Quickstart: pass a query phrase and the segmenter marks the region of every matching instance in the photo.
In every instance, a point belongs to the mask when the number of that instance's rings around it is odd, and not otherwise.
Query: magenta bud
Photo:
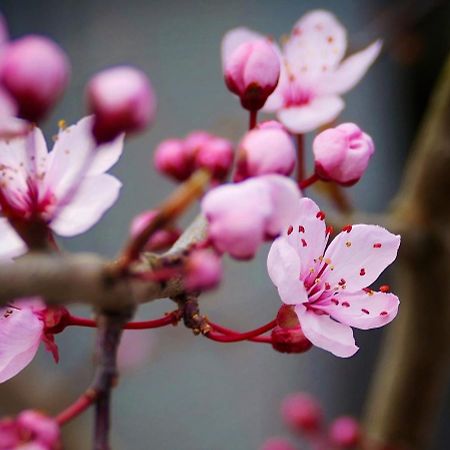
[[[233,163],[233,147],[231,142],[223,138],[213,135],[203,131],[196,131],[188,135],[185,140],[186,149],[192,156],[194,160],[196,168],[203,168],[209,171],[214,179],[223,180],[228,174]]]
[[[29,35],[7,45],[2,55],[1,78],[4,87],[10,94],[17,104],[19,117],[34,122],[41,120],[60,97],[68,82],[70,69],[68,60],[62,49],[55,43],[46,37],[34,35]]]
[[[357,446],[360,442],[361,435],[360,426],[357,420],[352,417],[348,416],[343,416],[336,419],[331,423],[329,431],[329,437],[331,444],[339,448],[344,449],[352,448]]]
[[[260,450],[296,450],[296,448],[292,446],[292,444],[286,439],[278,437],[274,437],[267,439],[260,448]]]
[[[195,250],[188,258],[185,267],[185,286],[190,291],[203,291],[212,289],[218,286],[222,278],[222,264],[220,259],[214,252],[207,250]]]
[[[60,436],[59,426],[55,420],[36,411],[30,410],[26,410],[19,414],[16,421],[21,435],[27,437],[29,441],[42,446],[36,448],[54,449],[59,448]]]
[[[269,174],[290,175],[295,165],[295,147],[290,136],[283,128],[272,123],[270,124],[250,131],[245,134],[238,147],[237,162],[237,168],[234,177],[234,181],[239,181],[251,177]]]
[[[240,97],[241,103],[245,109],[254,111],[262,108],[270,94],[274,91],[278,83],[280,72],[280,60],[272,45],[268,39],[260,38],[262,39],[251,40],[241,44],[227,55],[225,55],[223,68],[225,81],[229,90]]]
[[[194,170],[195,169],[193,157],[190,151],[183,140],[179,139],[168,139],[161,142],[155,150],[154,159],[154,165],[158,171],[178,181],[183,181],[190,177]]]
[[[366,170],[371,157],[374,152],[374,143],[370,136],[365,133],[356,125],[352,123],[346,123],[334,128],[328,129],[319,134],[313,141],[313,149],[315,160],[315,166],[316,174],[322,179],[328,181],[333,181],[345,186],[349,186],[355,184],[362,176]]]
[[[153,122],[156,112],[156,98],[150,81],[146,75],[140,70],[130,66],[119,66],[104,70],[93,76],[87,87],[87,98],[90,111],[95,115],[93,133],[98,143],[109,142],[122,133],[132,133],[141,131]]]
[[[294,430],[298,432],[307,434],[317,432],[320,428],[322,426],[323,416],[322,408],[316,399],[310,395],[305,393],[295,393],[288,396],[282,401],[281,410],[281,415],[286,424]]]

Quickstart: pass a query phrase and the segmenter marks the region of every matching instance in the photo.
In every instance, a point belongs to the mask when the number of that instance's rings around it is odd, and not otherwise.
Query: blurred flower
[[[149,79],[142,71],[130,66],[119,66],[104,70],[95,75],[90,81],[87,88],[87,97],[90,110],[94,115],[93,133],[98,143],[110,142],[122,133],[130,133],[140,131],[147,127],[154,119],[156,112],[156,97]]]
[[[280,60],[272,44],[268,39],[251,32],[243,27],[229,31],[224,37],[222,43],[222,62],[225,81],[229,90],[240,97],[241,103],[245,109],[256,111],[263,107],[268,97],[277,86],[280,74]]]
[[[324,180],[331,180],[343,185],[353,185],[361,178],[367,168],[370,159],[374,152],[374,145],[372,139],[356,125],[352,123],[345,123],[335,128],[328,129],[317,135],[313,142],[313,150],[315,161],[315,170],[319,177]]]
[[[290,175],[295,165],[295,147],[290,136],[280,124],[273,121],[261,124],[256,128],[246,133],[238,146],[237,165],[234,181],[239,181],[251,177],[270,174]]]
[[[317,432],[322,425],[323,419],[323,412],[320,404],[314,397],[306,393],[299,392],[299,393],[290,394],[282,401],[281,408],[281,415],[286,424],[296,431],[302,433],[308,434]]]
[[[352,448],[356,447],[359,443],[361,434],[360,426],[357,420],[352,417],[347,416],[343,416],[336,419],[330,424],[329,433],[329,439],[331,444],[341,449],[345,449]]]
[[[48,227],[61,236],[72,236],[84,232],[95,224],[117,199],[121,185],[120,181],[105,172],[116,162],[122,153],[123,137],[119,137],[114,142],[97,147],[91,133],[92,125],[92,116],[79,121],[76,125],[60,130],[52,151],[48,153],[45,141],[40,129],[35,127],[25,136],[11,140],[0,139],[0,204],[3,215],[17,224],[40,224],[44,229]],[[1,218],[0,223],[0,256],[13,257],[24,252],[24,246],[12,230],[6,218]]]
[[[117,362],[118,368],[121,373],[124,371],[131,372],[137,370],[150,362],[154,353],[157,340],[156,334],[151,330],[124,330],[120,342],[117,355]]]
[[[295,183],[288,178],[278,175],[266,175],[260,177],[252,178],[240,183],[219,186],[206,194],[202,202],[202,210],[208,222],[208,235],[216,249],[221,252],[226,252],[236,259],[248,259],[253,257],[265,239],[270,239],[276,236],[286,228],[293,217],[292,212],[301,195]]]
[[[296,450],[296,448],[287,440],[283,438],[277,437],[273,437],[268,439],[267,439],[260,448],[260,450]]]
[[[350,357],[359,349],[355,344],[351,327],[366,329],[381,327],[394,319],[398,310],[399,300],[393,293],[375,292],[366,288],[376,280],[383,270],[395,260],[400,243],[400,236],[392,234],[382,227],[371,225],[361,225],[349,226],[336,237],[329,246],[325,249],[329,235],[326,231],[323,214],[312,200],[305,198],[300,200],[296,218],[287,231],[272,244],[267,261],[269,276],[278,289],[279,294],[283,302],[288,305],[293,305],[304,334],[313,344],[341,357]]]
[[[184,281],[186,288],[190,291],[203,291],[215,288],[220,282],[222,278],[222,264],[220,258],[212,251],[200,249],[201,250],[194,250],[188,257],[185,266],[185,272]]]

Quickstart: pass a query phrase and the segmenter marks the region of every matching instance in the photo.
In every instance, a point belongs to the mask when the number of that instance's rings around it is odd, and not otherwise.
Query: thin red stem
[[[91,390],[86,392],[82,395],[73,403],[68,407],[58,414],[55,418],[56,422],[61,426],[65,425],[68,422],[81,414],[91,406],[94,402],[97,396],[97,392]]]
[[[319,177],[314,173],[309,177],[305,179],[300,182],[299,187],[302,189],[304,189],[310,186],[319,180]]]
[[[245,340],[249,340],[259,336],[271,330],[275,327],[277,323],[275,319],[270,322],[262,326],[244,333],[240,333],[227,328],[221,326],[212,322],[208,321],[208,323],[212,328],[214,330],[207,334],[207,336],[214,340],[222,342],[237,342]],[[221,335],[216,333],[223,333]]]
[[[302,134],[298,134],[296,135],[297,141],[297,181],[299,185],[300,186],[304,178],[305,168],[304,145],[304,135]]]
[[[257,123],[257,117],[258,111],[256,110],[250,110],[249,115],[249,130],[251,130],[256,127]]]

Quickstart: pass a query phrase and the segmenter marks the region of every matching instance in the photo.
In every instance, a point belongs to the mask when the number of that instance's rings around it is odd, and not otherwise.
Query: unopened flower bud
[[[321,406],[315,398],[305,393],[296,393],[288,396],[283,400],[281,407],[281,415],[286,424],[292,428],[292,429],[301,433],[312,433],[318,431],[322,424],[323,414]]]
[[[234,181],[240,181],[249,177],[271,174],[290,175],[295,165],[295,148],[291,138],[283,128],[276,125],[272,122],[270,125],[264,126],[247,132],[238,147],[237,166],[236,172],[234,176]]]
[[[230,141],[220,137],[212,135],[203,131],[197,131],[188,135],[185,140],[185,144],[189,152],[194,159],[196,168],[203,168],[208,170],[214,179],[222,180],[226,177],[233,163],[233,147]]]
[[[144,250],[149,252],[162,251],[171,247],[180,236],[181,232],[178,228],[171,226],[167,228],[161,229],[152,234],[145,246]],[[138,234],[157,216],[157,210],[149,210],[151,211],[146,211],[134,217],[130,227],[130,233],[133,238]]]
[[[261,447],[260,450],[296,450],[289,441],[283,438],[278,437],[274,437],[266,440]]]
[[[190,291],[203,291],[215,288],[220,282],[222,278],[222,264],[220,259],[214,252],[207,250],[195,250],[188,258],[185,269],[186,273],[184,281],[186,288]]]
[[[30,35],[17,40],[7,45],[2,55],[1,78],[4,87],[14,99],[18,106],[18,113],[20,117],[36,123],[43,117],[59,98],[67,84],[70,70],[68,60],[62,49],[54,42],[43,36]]]
[[[314,140],[313,147],[316,174],[323,180],[333,181],[346,186],[354,185],[363,175],[374,152],[374,144],[370,136],[365,133],[356,125],[352,123],[346,123],[334,128],[328,129],[319,134]]]
[[[190,177],[194,170],[195,169],[193,157],[183,140],[179,139],[168,139],[161,142],[156,149],[154,156],[154,164],[157,170],[162,173],[178,181],[183,181]]]
[[[307,339],[302,330],[300,326],[293,328],[284,328],[277,326],[272,330],[271,337],[272,343],[272,347],[277,351],[283,353],[302,353],[307,351],[312,348],[312,343]]]
[[[242,43],[223,57],[223,66],[225,81],[229,90],[240,97],[241,103],[245,109],[255,111],[261,109],[269,96],[275,89],[278,83],[280,72],[280,60],[272,45],[268,39],[262,38]]]
[[[30,443],[40,444],[45,449],[54,449],[59,448],[60,434],[59,426],[55,420],[36,411],[31,410],[27,410],[18,415],[16,422],[22,436],[27,436]]]
[[[331,444],[341,449],[355,448],[359,444],[361,435],[360,426],[357,420],[352,417],[348,416],[343,416],[336,419],[331,423],[329,431],[329,437]]]
[[[130,66],[120,66],[104,70],[94,76],[90,81],[87,88],[87,97],[90,111],[96,116],[93,128],[93,133],[98,143],[109,142],[122,133],[129,133],[141,131],[148,126],[154,119],[156,111],[156,98],[150,80],[142,71]]]

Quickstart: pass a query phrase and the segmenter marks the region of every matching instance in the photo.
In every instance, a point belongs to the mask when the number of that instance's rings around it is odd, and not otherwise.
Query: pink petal
[[[267,265],[268,272],[271,279],[274,284],[278,289],[279,294],[282,301],[287,304],[300,304],[307,301],[307,293],[303,283],[299,278],[301,267],[300,259],[294,248],[290,245],[285,237],[279,237],[273,243],[268,254]]]
[[[1,309],[0,316],[0,382],[4,382],[14,376],[30,363],[37,351],[41,338],[44,324],[31,309],[22,305],[20,310],[8,307]]]
[[[282,109],[278,112],[278,118],[292,133],[304,133],[312,131],[317,128],[330,122],[335,119],[344,108],[344,102],[339,96],[329,96],[325,97],[317,97],[307,104],[300,106],[293,107]]]
[[[355,86],[362,78],[378,56],[382,47],[382,40],[378,40],[361,51],[356,53],[345,59],[335,71],[326,74],[320,79],[320,84],[317,88],[317,92],[322,95],[342,94],[347,92]]]
[[[292,33],[285,45],[283,51],[288,65],[294,75],[300,75],[304,78],[311,80],[324,72],[334,69],[344,56],[347,47],[346,30],[337,20],[334,15],[327,11],[321,10],[315,10],[305,15],[294,25]]]
[[[314,345],[330,352],[336,356],[346,358],[352,356],[358,351],[358,347],[356,346],[351,327],[337,322],[332,319],[326,314],[320,315],[311,311],[307,311],[303,304],[294,308],[297,314],[303,331],[305,335]]]
[[[235,50],[242,44],[249,41],[261,39],[265,39],[265,36],[261,34],[244,27],[238,27],[227,32],[224,36],[222,40],[221,48],[222,62],[223,67],[225,67],[227,61],[230,57],[234,50]]]
[[[17,107],[12,97],[0,86],[0,122],[5,119],[15,115],[17,111]]]
[[[382,227],[374,225],[361,225],[353,225],[350,230],[339,233],[326,250],[324,257],[331,260],[330,265],[334,270],[327,270],[323,277],[334,289],[344,279],[345,283],[344,289],[351,292],[360,290],[370,285],[376,280],[386,267],[395,260],[400,243],[400,236],[391,233]]]
[[[319,208],[314,201],[308,198],[302,198],[299,202],[295,220],[291,223],[292,231],[286,235],[290,244],[296,251],[300,258],[302,268],[301,279],[305,279],[311,268],[314,268],[319,257],[323,256],[327,240],[326,237],[326,227],[324,217]]]
[[[396,317],[399,306],[399,302],[398,297],[393,294],[380,292],[368,291],[359,291],[351,293],[340,292],[335,298],[338,304],[331,302],[327,305],[318,305],[318,307],[328,313],[334,319],[344,324],[363,330],[382,327],[390,322]]]
[[[118,197],[122,183],[114,177],[108,174],[102,174],[85,178],[79,187],[75,195],[67,206],[62,209],[51,225],[52,229],[58,234],[62,236],[73,236],[84,232],[98,222],[103,215],[114,203]]]
[[[98,175],[104,173],[110,169],[118,160],[122,154],[125,134],[122,134],[114,140],[100,146],[95,150],[95,155],[89,168],[86,174],[88,176],[94,175]]]
[[[0,260],[6,260],[14,258],[23,254],[26,252],[27,248],[25,244],[22,240],[17,234],[5,218],[0,218]]]

